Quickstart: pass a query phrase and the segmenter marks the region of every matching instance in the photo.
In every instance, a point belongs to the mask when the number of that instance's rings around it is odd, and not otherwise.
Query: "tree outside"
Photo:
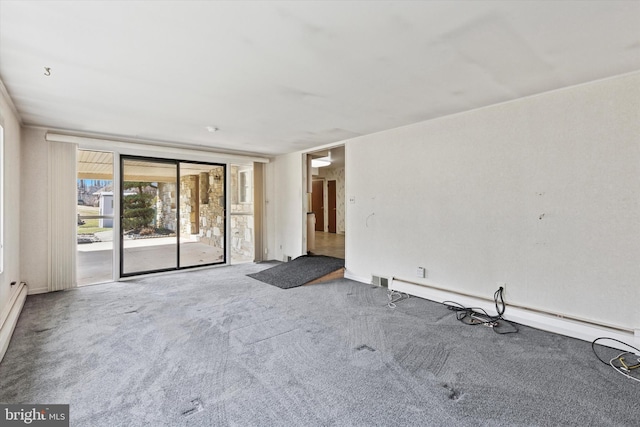
[[[124,231],[139,230],[140,234],[144,229],[153,229],[153,225],[155,214],[154,204],[156,195],[154,193],[144,190],[150,187],[150,183],[146,182],[138,182],[128,181],[123,184],[125,190],[137,189],[136,193],[127,195],[123,199],[123,216],[122,225]]]

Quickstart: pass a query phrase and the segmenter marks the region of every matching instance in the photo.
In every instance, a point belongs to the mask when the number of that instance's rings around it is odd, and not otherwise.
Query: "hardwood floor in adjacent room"
[[[345,257],[345,235],[343,234],[315,231],[315,249],[311,252],[316,255],[324,255],[344,259]]]

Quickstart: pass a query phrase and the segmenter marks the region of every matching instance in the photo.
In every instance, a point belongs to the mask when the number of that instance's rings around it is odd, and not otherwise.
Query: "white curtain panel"
[[[77,287],[76,277],[77,209],[77,167],[76,163],[77,153],[77,144],[54,142],[48,141],[49,159],[48,183],[49,187],[49,251],[48,274],[48,291],[57,291]]]

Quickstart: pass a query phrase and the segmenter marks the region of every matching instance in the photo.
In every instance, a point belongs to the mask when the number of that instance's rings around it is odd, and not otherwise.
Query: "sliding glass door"
[[[225,205],[225,166],[172,160],[123,156],[121,167],[121,276],[125,276],[221,263],[225,263],[225,252],[224,248],[226,224]]]
[[[176,184],[177,166],[174,161],[154,160],[147,160],[139,158],[122,158],[121,210],[121,240],[122,244],[121,259],[121,275],[125,276],[140,273],[177,269],[177,242],[177,188]]]
[[[179,248],[180,256],[179,263],[181,267],[197,266],[225,262],[225,235],[226,221],[225,208],[226,204],[225,189],[225,165],[216,165],[181,162],[179,166],[180,172],[180,204],[179,208],[180,226],[180,243]]]

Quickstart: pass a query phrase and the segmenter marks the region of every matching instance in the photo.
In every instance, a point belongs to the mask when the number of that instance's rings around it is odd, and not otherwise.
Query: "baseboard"
[[[371,284],[371,277],[367,278],[355,275],[352,273],[347,269],[344,273],[344,278],[356,281],[367,284]]]
[[[2,360],[7,349],[12,335],[16,325],[27,295],[28,291],[26,284],[20,283],[9,301],[6,311],[3,311],[3,317],[0,321],[0,361]]]
[[[564,317],[556,316],[525,308],[509,306],[507,302],[506,310],[504,315],[504,319],[520,324],[590,342],[600,337],[606,337],[616,339],[640,349],[640,334],[635,334],[633,330],[626,331],[621,329],[598,325]],[[426,299],[440,303],[444,301],[454,301],[465,306],[482,308],[492,315],[496,314],[494,303],[485,299],[428,286],[405,282],[396,278],[391,281],[389,289]],[[607,341],[608,346],[615,347],[629,351],[628,347],[618,345],[614,342]]]
[[[44,288],[36,288],[32,289],[30,288],[28,292],[28,295],[33,295],[45,293],[49,292],[47,287],[42,287]]]

